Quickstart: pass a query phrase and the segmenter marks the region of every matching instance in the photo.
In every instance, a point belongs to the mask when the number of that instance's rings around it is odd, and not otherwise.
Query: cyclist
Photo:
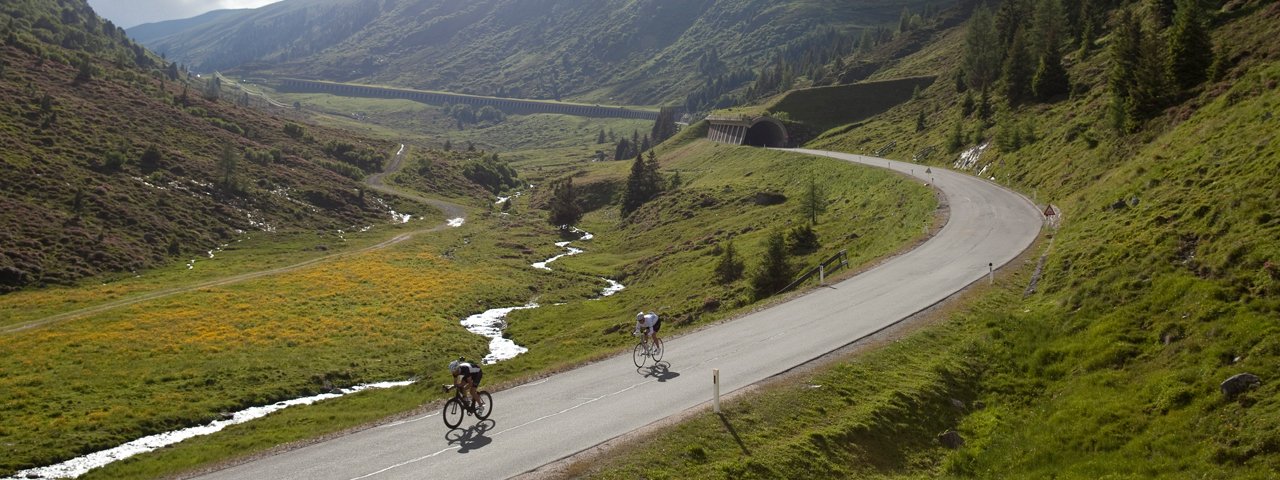
[[[453,377],[453,381],[455,388],[465,388],[472,400],[472,404],[478,407],[483,404],[478,395],[476,389],[480,384],[483,376],[480,366],[467,362],[465,358],[460,356],[457,360],[450,362],[448,366],[450,372]]]
[[[636,314],[636,327],[633,335],[638,334],[645,329],[645,334],[656,348],[661,348],[662,344],[660,339],[657,334],[661,326],[661,321],[657,313],[651,312],[646,313],[641,311]]]

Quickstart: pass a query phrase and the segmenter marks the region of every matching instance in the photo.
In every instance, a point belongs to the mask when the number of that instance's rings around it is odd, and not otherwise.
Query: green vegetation
[[[13,40],[0,48],[0,62],[10,66],[0,80],[0,95],[7,100],[0,107],[0,139],[6,146],[0,155],[3,210],[0,214],[0,292],[127,277],[141,271],[184,262],[266,230],[334,231],[388,222],[390,208],[405,209],[393,198],[388,205],[364,201],[355,193],[357,182],[331,174],[322,163],[327,156],[312,138],[284,135],[284,119],[185,92],[204,88],[198,79],[165,80],[169,65],[128,40],[119,29],[95,16],[82,1],[49,2],[17,1],[0,7],[7,19],[0,35]],[[365,144],[385,156],[395,147],[390,143],[367,143],[341,131],[316,127],[313,134],[336,141]],[[280,152],[269,162],[228,162],[223,147],[235,158],[248,151]],[[84,79],[85,65],[91,65],[91,75]]]
[[[926,0],[873,0],[852,6],[821,0],[737,0],[707,4],[695,2],[595,2],[579,0],[559,5],[519,4],[486,0],[457,5],[443,0],[375,2],[338,1],[317,5],[280,4],[228,16],[210,17],[208,23],[189,25],[184,33],[146,40],[149,47],[201,72],[237,68],[247,75],[335,79],[501,97],[565,100],[574,99],[588,103],[654,105],[698,102],[704,112],[727,93],[748,88],[780,87],[783,75],[797,86],[809,85],[809,75],[832,83],[841,72],[816,71],[820,63],[776,60],[834,56],[833,39],[848,51],[866,31],[876,31],[876,42],[888,43],[896,36],[891,30],[867,27],[897,23],[905,5],[914,13],[925,13],[937,2]],[[768,67],[779,76],[757,84],[753,70]],[[503,35],[477,35],[498,30]]]
[[[508,333],[531,352],[486,369],[496,384],[614,352],[631,341],[615,326],[628,323],[637,305],[664,301],[676,331],[733,314],[750,303],[741,282],[721,285],[715,276],[713,250],[731,235],[753,245],[741,253],[752,264],[760,252],[753,246],[771,226],[778,226],[794,215],[789,205],[751,205],[760,187],[799,195],[803,178],[828,178],[837,197],[830,213],[846,219],[823,232],[833,238],[846,238],[858,264],[885,255],[920,233],[917,226],[933,209],[932,197],[920,186],[884,172],[866,172],[835,161],[696,142],[681,145],[657,161],[686,173],[688,184],[637,209],[630,223],[620,223],[616,206],[592,210],[581,223],[598,237],[581,245],[590,253],[559,260],[553,273],[529,269],[528,263],[554,255],[559,234],[540,211],[473,217],[463,228],[425,237],[381,253],[347,257],[304,270],[149,302],[51,327],[10,335],[4,349],[59,346],[67,354],[41,360],[64,379],[56,384],[39,380],[39,372],[0,379],[8,391],[67,405],[61,421],[47,424],[37,404],[21,400],[1,428],[23,448],[20,458],[50,461],[78,450],[110,445],[143,433],[200,423],[224,411],[365,381],[444,375],[429,367],[463,350],[468,356],[482,356],[485,340],[464,332],[458,322],[476,302],[520,304],[535,296],[544,304],[566,304],[513,313]],[[217,434],[113,465],[93,475],[155,475],[339,429],[410,409],[439,394],[412,386],[404,391],[370,392],[315,408],[294,409]],[[76,362],[94,362],[121,372],[113,387],[75,372]],[[584,303],[597,294],[602,274],[626,281],[630,294]],[[695,208],[718,211],[718,234],[709,236],[700,217],[685,214]],[[615,162],[591,164],[602,171],[574,178],[588,183],[619,174]],[[74,428],[81,417],[113,425],[90,435]],[[50,428],[62,432],[57,445],[26,438],[22,432],[47,436]],[[79,408],[135,413],[99,416],[74,414]],[[119,362],[153,350],[163,361]],[[137,393],[126,398],[110,396],[121,385]],[[712,297],[685,297],[689,291],[711,292]],[[362,357],[369,349],[383,352],[376,360]],[[271,360],[270,374],[256,362]],[[715,285],[697,291],[684,285]],[[11,351],[0,357],[22,361]]]
[[[1098,11],[1079,15],[1077,39],[1109,38],[1110,51],[1091,55],[1089,43],[1066,55],[1074,93],[1031,108],[1009,101],[1003,81],[987,76],[993,116],[982,116],[971,91],[953,79],[963,78],[966,29],[955,28],[876,78],[934,73],[951,80],[930,85],[917,99],[866,122],[831,130],[810,144],[814,147],[870,152],[897,138],[895,157],[972,171],[1016,187],[1064,212],[1062,223],[1036,251],[1042,260],[1022,262],[997,287],[942,315],[945,322],[881,349],[731,403],[723,419],[704,413],[685,425],[663,430],[608,459],[570,468],[572,474],[611,478],[850,476],[881,478],[962,477],[1090,478],[1119,477],[1271,478],[1280,466],[1275,446],[1280,440],[1280,350],[1277,343],[1280,289],[1278,203],[1280,146],[1275,130],[1280,51],[1271,37],[1277,6],[1267,2],[1242,2],[1210,15],[1211,36],[1224,55],[1247,52],[1218,83],[1198,84],[1160,108],[1130,119],[1122,131],[1109,128],[1107,68],[1118,61],[1125,35],[1101,28],[1162,28],[1145,8]],[[952,135],[963,149],[984,142],[994,134],[1001,145],[966,165],[936,152]],[[1247,372],[1264,379],[1254,388],[1228,396],[1219,385],[1230,376]],[[940,435],[954,429],[965,442],[955,450],[942,447]],[[920,109],[933,111],[923,132],[915,134]],[[1147,53],[1162,57],[1163,44],[1146,41]],[[1134,70],[1154,74],[1161,62]],[[1111,15],[1118,23],[1091,22]]]

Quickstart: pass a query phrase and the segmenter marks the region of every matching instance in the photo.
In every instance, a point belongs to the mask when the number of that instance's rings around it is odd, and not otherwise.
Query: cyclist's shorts
[[[475,371],[464,376],[477,388],[480,386],[483,375],[483,371]]]
[[[655,323],[652,328],[652,332],[656,333],[660,330],[662,322],[663,321],[659,318]]]

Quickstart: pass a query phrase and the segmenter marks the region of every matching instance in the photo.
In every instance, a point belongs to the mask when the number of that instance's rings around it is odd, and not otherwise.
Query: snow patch
[[[964,151],[953,165],[954,168],[962,170],[970,170],[974,168],[982,155],[989,146],[991,142],[987,142]]]
[[[465,218],[460,217],[458,218],[451,219],[446,223],[451,227],[460,227],[465,223]]]

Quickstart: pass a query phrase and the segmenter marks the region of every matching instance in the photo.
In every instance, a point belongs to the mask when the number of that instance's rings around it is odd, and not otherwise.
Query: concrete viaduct
[[[657,119],[658,111],[642,110],[624,107],[577,104],[547,101],[501,98],[396,88],[285,78],[279,80],[279,89],[283,91],[314,93],[326,93],[343,96],[407,99],[434,105],[457,104],[467,104],[477,108],[491,106],[510,114],[526,114],[545,113],[592,117],[621,118],[651,120]]]

